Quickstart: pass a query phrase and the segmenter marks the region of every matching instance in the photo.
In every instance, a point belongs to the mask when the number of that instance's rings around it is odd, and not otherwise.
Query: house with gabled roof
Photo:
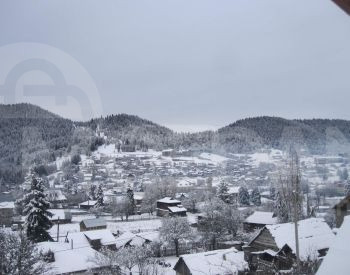
[[[181,205],[181,201],[174,199],[170,197],[166,197],[157,201],[157,216],[162,216],[160,217],[167,216],[186,216],[187,214],[187,209],[185,208]]]
[[[265,272],[271,271],[274,267],[279,270],[287,270],[291,268],[296,258],[295,232],[294,223],[282,223],[284,224],[269,225],[265,226],[249,244],[243,247],[245,258],[249,263],[251,270],[255,271],[258,270]],[[311,256],[321,257],[325,256],[335,237],[332,231],[325,221],[321,218],[309,218],[298,222],[299,240],[299,246],[300,260],[306,263]]]

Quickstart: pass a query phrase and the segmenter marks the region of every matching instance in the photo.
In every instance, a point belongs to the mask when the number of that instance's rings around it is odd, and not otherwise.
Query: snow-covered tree
[[[23,199],[20,200],[19,203],[24,206],[23,214],[26,216],[25,219],[24,228],[26,229],[27,235],[29,239],[35,242],[47,241],[52,239],[47,231],[49,229],[52,227],[52,223],[50,220],[53,214],[48,211],[50,204],[47,199],[42,186],[42,179],[39,177],[32,170],[31,175],[31,187],[30,192],[24,195]]]
[[[43,256],[37,249],[35,244],[29,240],[23,231],[15,232],[4,231],[0,230],[0,274],[23,275],[39,275],[43,274],[48,271],[48,267],[44,260]]]
[[[226,205],[223,201],[218,198],[214,197],[214,198],[206,202],[203,208],[203,218],[199,221],[198,229],[201,233],[203,239],[205,243],[211,247],[211,249],[215,250],[217,245],[217,240],[227,231],[225,227],[226,222],[224,217],[223,210]]]
[[[217,195],[222,201],[227,202],[228,198],[228,186],[226,182],[222,179],[220,182],[219,187],[218,185],[218,190]]]
[[[251,202],[256,206],[260,206],[261,204],[261,197],[259,189],[257,187],[253,189],[251,195]]]
[[[167,242],[174,244],[176,255],[178,258],[179,256],[179,243],[182,241],[188,240],[191,236],[192,231],[190,227],[186,218],[180,217],[173,217],[169,218],[166,218],[162,220],[162,226],[160,230],[160,234],[162,239]]]
[[[241,205],[249,205],[250,203],[250,198],[249,193],[247,189],[248,188],[242,187],[239,190],[239,201]]]
[[[224,209],[223,210],[223,218],[222,216],[223,224],[224,228],[231,234],[233,238],[236,237],[237,232],[239,229],[243,221],[243,218],[241,213],[237,208],[233,207],[230,205],[225,205]]]
[[[97,201],[94,207],[96,208],[100,208],[104,206],[104,195],[103,191],[102,186],[100,183],[97,190]]]

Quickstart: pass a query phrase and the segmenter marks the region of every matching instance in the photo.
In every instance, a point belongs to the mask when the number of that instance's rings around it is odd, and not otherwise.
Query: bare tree
[[[166,218],[162,220],[162,226],[160,230],[160,234],[163,239],[168,242],[174,244],[176,253],[176,256],[179,257],[179,242],[187,240],[191,238],[191,234],[192,232],[190,227],[186,218],[178,217],[172,217],[170,218]]]

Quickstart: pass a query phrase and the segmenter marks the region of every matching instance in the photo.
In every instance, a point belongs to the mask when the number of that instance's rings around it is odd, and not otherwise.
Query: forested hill
[[[26,161],[38,163],[45,161],[54,160],[56,156],[64,152],[70,143],[74,127],[72,121],[62,118],[39,107],[29,104],[22,104],[6,105],[0,104],[0,181],[2,177],[10,181],[16,181],[22,177],[22,167]]]
[[[118,141],[127,142],[137,145],[141,148],[145,147],[157,149],[161,149],[171,144],[174,133],[169,129],[154,123],[148,120],[142,119],[136,116],[123,114],[116,115],[111,115],[104,118],[94,119],[86,123],[82,123],[81,125],[88,127],[95,131],[98,128],[109,137]]]
[[[218,130],[218,143],[226,148],[226,150],[237,151],[253,150],[262,146],[278,148],[282,149],[291,144],[295,144],[308,149],[312,153],[333,153],[328,151],[346,150],[350,143],[350,121],[342,120],[317,119],[305,120],[291,120],[275,117],[265,117],[247,118],[236,122]]]
[[[243,119],[213,132],[209,131],[191,134],[187,133],[174,133],[172,130],[136,116],[122,114],[108,116],[104,118],[93,119],[87,122],[76,122],[62,118],[39,107],[29,104],[0,105],[0,182],[2,178],[7,182],[20,182],[23,176],[21,171],[29,165],[38,165],[52,161],[56,158],[68,153],[74,153],[78,151],[88,153],[95,149],[103,141],[96,137],[96,129],[108,136],[108,142],[126,142],[136,145],[140,148],[151,148],[161,150],[168,147],[177,148],[205,150],[224,154],[230,152],[242,153],[268,147],[284,149],[291,144],[299,145],[307,149],[312,153],[333,153],[345,152],[350,153],[350,121],[317,119],[309,120],[291,120],[275,117],[260,117]]]

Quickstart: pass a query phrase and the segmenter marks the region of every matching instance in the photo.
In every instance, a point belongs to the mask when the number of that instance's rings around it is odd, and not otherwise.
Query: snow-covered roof
[[[338,231],[337,235],[321,265],[316,275],[327,275],[331,274],[342,275],[348,275],[350,270],[350,263],[349,259],[350,251],[350,216],[345,216],[344,220],[342,225]]]
[[[277,221],[277,217],[273,217],[275,213],[271,212],[266,212],[256,211],[246,219],[245,222],[248,223],[258,224],[269,225],[277,224],[278,220]]]
[[[90,246],[89,240],[99,240],[101,241],[101,245],[112,245],[116,243],[116,240],[110,230],[106,229],[102,230],[96,230],[80,232],[70,232],[67,234],[66,241],[70,244],[73,240],[73,247],[75,248],[79,248],[83,247]]]
[[[182,207],[175,206],[173,207],[169,207],[167,208],[171,211],[170,212],[174,213],[185,212],[187,211],[187,209],[181,206]]]
[[[116,244],[117,248],[123,247],[127,244],[129,244],[132,246],[141,246],[147,241],[154,241],[159,240],[159,231],[144,232],[136,234],[132,233],[128,231],[123,234],[117,238],[116,239]]]
[[[96,227],[107,226],[106,221],[105,219],[101,218],[98,218],[94,219],[88,219],[82,220],[82,224],[83,222],[84,224],[87,228]]]
[[[93,206],[98,202],[95,200],[90,200],[86,201],[82,203],[78,204],[81,206],[83,205],[84,206]]]
[[[241,187],[239,186],[235,186],[233,187],[229,187],[228,190],[228,194],[238,194]]]
[[[332,231],[323,218],[309,218],[298,222],[300,257],[302,260],[306,260],[310,254],[322,249],[329,248],[333,242],[335,237]],[[283,223],[285,224],[269,225],[265,226],[269,231],[273,237],[279,249],[282,249],[286,243],[293,251],[295,254],[294,223]]]
[[[181,201],[174,199],[170,197],[164,197],[164,198],[157,201],[157,202],[164,203],[181,203]]]
[[[90,269],[100,267],[95,263],[90,260],[95,259],[98,252],[90,247],[84,247],[71,249],[71,245],[67,243],[53,242],[43,242],[37,244],[38,249],[44,252],[51,250],[54,254],[55,261],[49,264],[50,269],[48,273],[49,274],[65,274],[76,272],[81,272],[86,271]]]
[[[222,274],[220,275],[232,274],[236,275],[239,271],[243,271],[248,269],[248,263],[244,259],[244,252],[238,252],[235,248],[230,248],[230,249],[210,251],[207,252],[185,255],[182,256],[174,268],[175,270],[178,263],[180,263],[181,259],[183,260],[192,275],[203,275],[201,274],[215,275]]]
[[[10,201],[6,201],[4,202],[0,202],[0,208],[7,208],[5,209],[11,208],[11,209],[15,208],[15,203],[13,201],[9,202]]]

